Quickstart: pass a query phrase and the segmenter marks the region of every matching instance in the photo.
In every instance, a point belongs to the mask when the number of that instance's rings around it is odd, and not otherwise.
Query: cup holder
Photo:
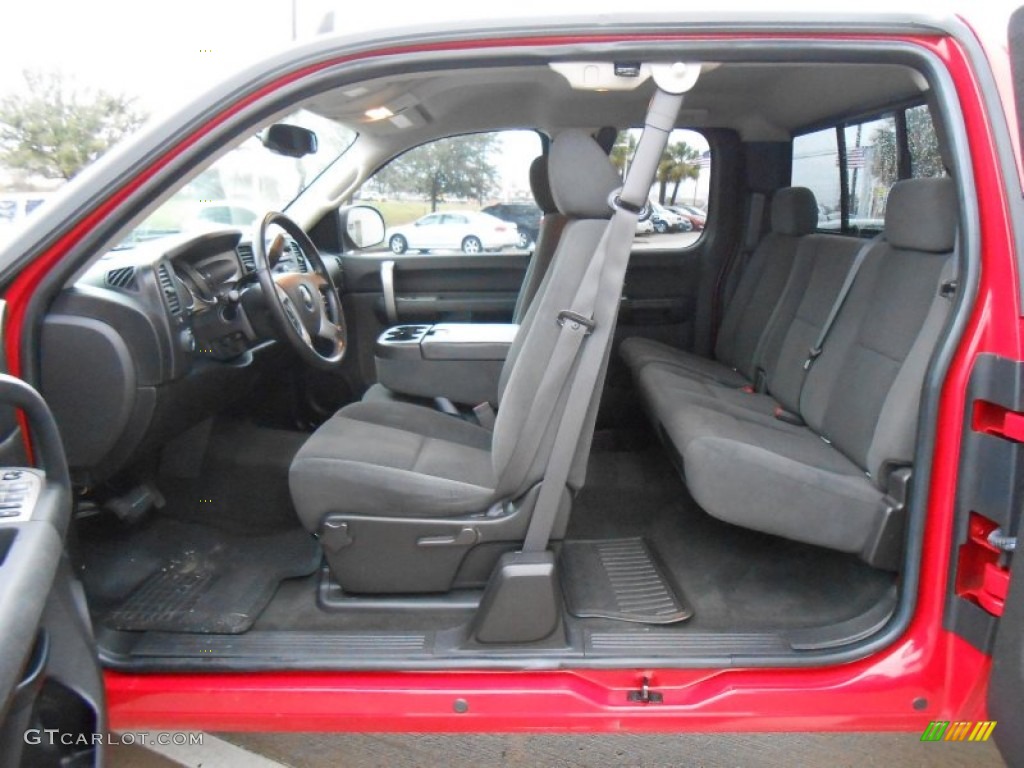
[[[404,342],[416,340],[420,340],[429,326],[423,325],[405,325],[393,327],[384,334],[384,340],[390,342]]]

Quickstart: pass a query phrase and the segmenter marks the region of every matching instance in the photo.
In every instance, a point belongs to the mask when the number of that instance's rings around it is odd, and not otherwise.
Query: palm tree
[[[663,156],[662,165],[667,163],[671,166],[666,169],[665,179],[662,183],[661,192],[661,201],[663,205],[667,183],[670,181],[674,182],[670,205],[675,205],[680,185],[684,179],[698,179],[700,170],[698,160],[700,156],[700,151],[690,146],[684,140],[672,144],[667,147]],[[659,165],[659,175],[661,171],[661,165]]]

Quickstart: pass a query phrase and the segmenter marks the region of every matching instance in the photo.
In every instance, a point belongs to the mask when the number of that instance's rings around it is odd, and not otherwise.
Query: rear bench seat
[[[809,351],[828,314],[855,253],[862,244],[849,238],[813,235],[801,239],[789,282],[764,340],[767,389],[762,395],[713,382],[671,363],[649,361],[634,371],[653,419],[679,457],[689,490],[705,511],[727,522],[859,555],[877,564],[895,567],[897,562],[879,558],[877,543],[886,533],[886,495],[895,472],[912,464],[918,412],[924,373],[952,305],[941,287],[952,279],[955,267],[953,253],[957,215],[955,186],[949,178],[902,181],[892,187],[887,206],[884,240],[872,242],[819,355],[805,370]]]
[[[620,348],[621,356],[634,373],[653,362],[675,366],[711,380],[738,387],[751,383],[754,378],[760,341],[790,276],[800,238],[816,229],[818,217],[816,199],[808,188],[792,187],[778,190],[773,196],[771,208],[771,229],[754,251],[724,315],[714,350],[716,359],[711,360],[653,340],[636,337],[624,340]]]

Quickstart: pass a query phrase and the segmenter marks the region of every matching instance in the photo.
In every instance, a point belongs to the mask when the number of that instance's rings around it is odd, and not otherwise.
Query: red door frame
[[[656,669],[610,670],[400,672],[325,672],[133,674],[106,672],[110,724],[114,729],[199,728],[211,730],[462,731],[561,730],[920,730],[932,719],[983,719],[989,658],[942,627],[963,409],[972,361],[983,352],[1020,359],[1019,312],[1012,231],[1001,166],[979,86],[965,50],[954,39],[926,36],[814,35],[819,40],[907,42],[933,54],[948,68],[959,96],[971,150],[980,217],[982,266],[980,287],[974,311],[943,390],[916,614],[904,635],[890,647],[858,662],[816,668],[700,670]],[[220,122],[281,86],[349,59],[340,58],[289,75],[225,109],[218,119],[196,132],[117,191],[23,271],[4,294],[10,310],[5,342],[12,373],[21,372],[21,342],[28,301],[46,273],[81,239],[132,192]],[[629,39],[605,34],[600,37],[501,39],[372,51],[357,58],[427,50],[549,45]],[[636,689],[644,676],[664,695],[664,704],[627,704],[626,691]],[[785,40],[793,35],[703,36],[703,40]],[[658,39],[695,39],[661,35]]]

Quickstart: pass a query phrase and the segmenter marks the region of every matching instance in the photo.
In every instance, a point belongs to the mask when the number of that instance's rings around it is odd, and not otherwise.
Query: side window
[[[797,136],[793,141],[792,184],[809,188],[815,195],[818,206],[818,228],[827,230],[840,228],[842,215],[842,186],[839,172],[840,156],[837,131],[833,128]]]
[[[384,246],[397,255],[420,252],[453,254],[486,251],[509,253],[529,252],[536,237],[541,214],[534,202],[529,184],[529,166],[542,151],[540,135],[534,131],[512,130],[450,137],[419,146],[399,156],[378,171],[360,190],[358,199],[379,209],[384,217],[387,231]],[[502,221],[498,222],[480,213],[487,213]]]
[[[828,128],[796,136],[793,141],[792,185],[809,187],[818,199],[818,229],[870,236],[883,230],[888,193],[894,183],[901,179],[945,175],[938,138],[927,106],[921,105],[888,113],[866,120],[844,122]]]
[[[711,174],[711,152],[706,138],[697,131],[678,129],[671,132],[649,196],[650,216],[638,223],[634,251],[676,251],[690,247],[702,237],[708,217],[708,205]],[[624,178],[631,162],[641,133],[637,128],[619,132],[610,156],[613,163]]]

